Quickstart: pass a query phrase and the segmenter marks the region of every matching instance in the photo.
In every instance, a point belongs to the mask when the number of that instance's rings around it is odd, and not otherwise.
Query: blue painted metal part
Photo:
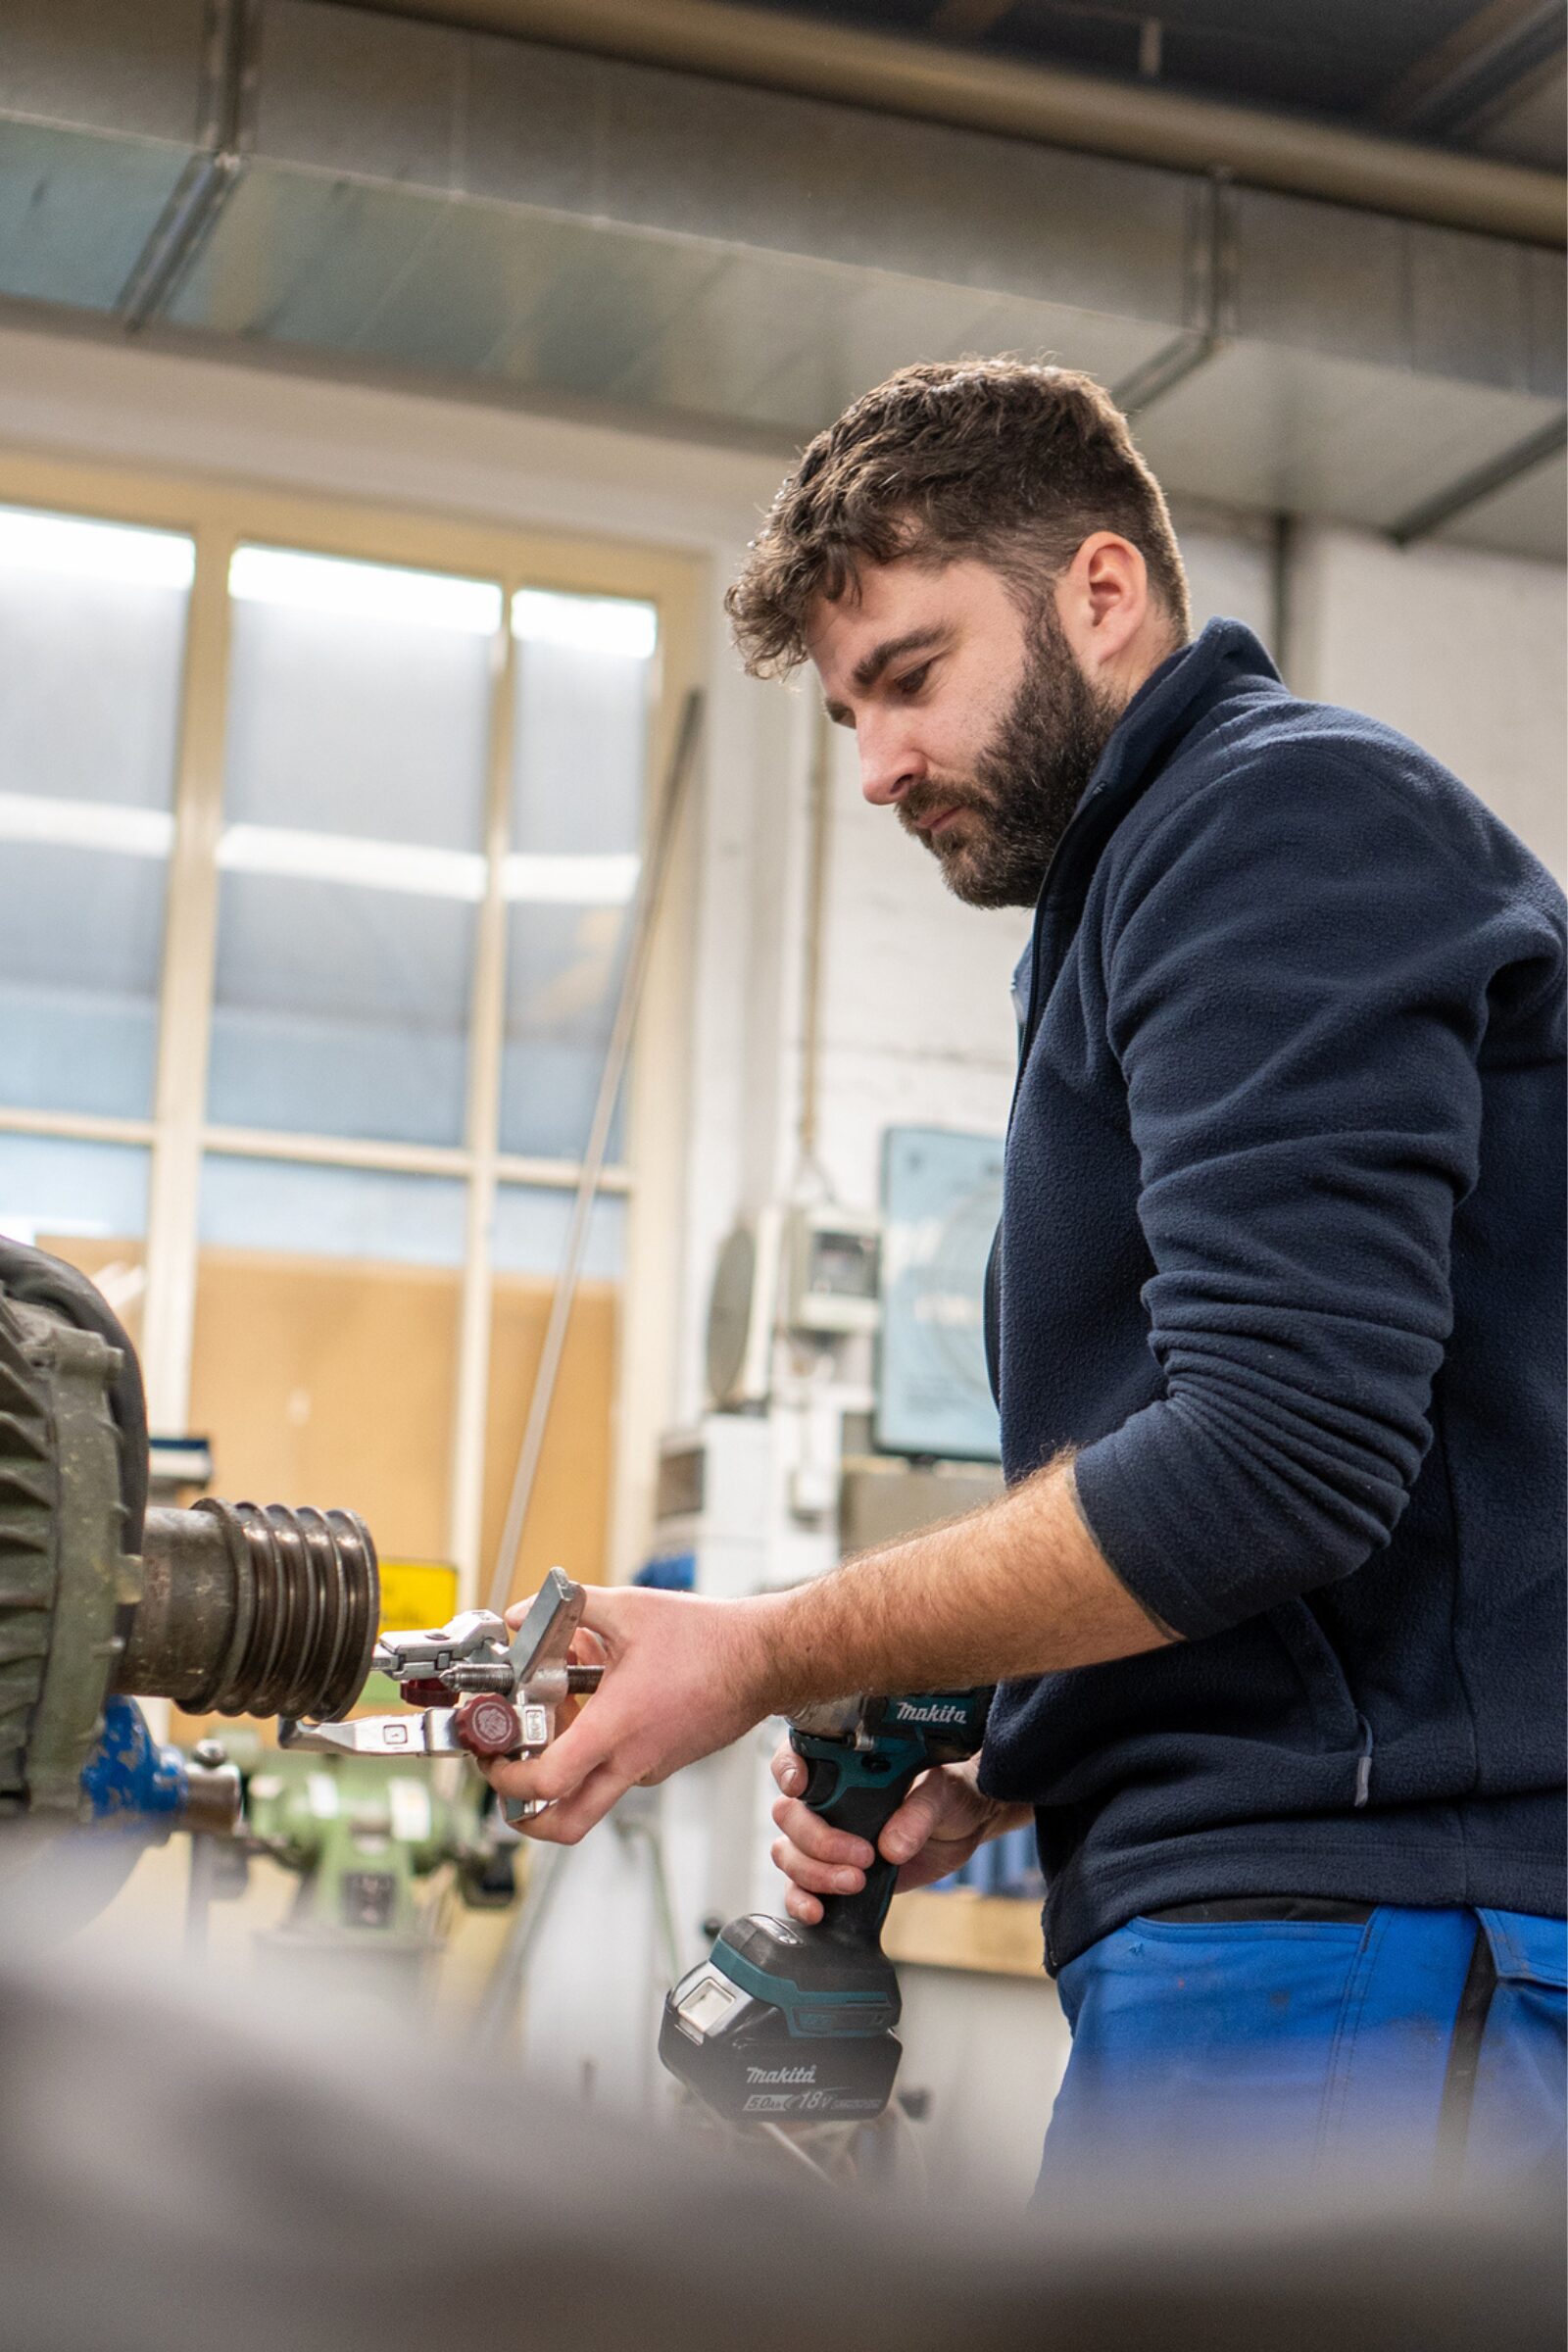
[[[696,1558],[694,1552],[688,1552],[655,1556],[636,1572],[632,1579],[633,1584],[643,1588],[690,1592],[695,1588]]]
[[[1043,1900],[1046,1886],[1039,1865],[1034,1827],[1027,1824],[982,1845],[960,1869],[935,1884],[931,1891],[944,1892],[964,1889],[981,1893]]]
[[[188,1775],[181,1751],[156,1743],[138,1704],[118,1695],[105,1701],[103,1739],[83,1771],[81,1785],[95,1823],[135,1830],[148,1838],[166,1838],[183,1813],[188,1799]]]

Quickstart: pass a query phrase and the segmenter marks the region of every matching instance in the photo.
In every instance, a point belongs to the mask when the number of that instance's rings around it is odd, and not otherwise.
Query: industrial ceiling
[[[1564,317],[1560,156],[1541,95],[1562,67],[1561,15],[1517,1],[1168,0],[1158,14],[1056,0],[842,0],[807,16],[707,0],[388,0],[377,8],[278,0],[11,0],[0,14],[0,290],[17,315],[95,317],[106,330],[294,353],[306,364],[456,383],[472,394],[790,450],[867,385],[908,359],[1001,350],[1052,355],[1102,376],[1133,407],[1146,452],[1175,494],[1560,559],[1564,552]],[[1269,104],[1272,115],[1215,102],[1216,90]]]
[[[1336,122],[1368,132],[1392,132],[1563,172],[1568,83],[1561,0],[760,0],[763,6],[903,35],[924,36],[956,48],[1037,66],[1056,67]]]

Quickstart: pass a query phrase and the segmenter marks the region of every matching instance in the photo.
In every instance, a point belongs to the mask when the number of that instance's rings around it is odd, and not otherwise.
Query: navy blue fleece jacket
[[[1447,770],[1396,733],[1355,713],[1293,699],[1249,630],[1218,621],[1148,680],[1120,721],[1054,858],[1037,913],[987,1319],[1009,1482],[1073,1446],[1080,1507],[1116,1575],[1182,1642],[1137,1658],[1013,1684],[998,1693],[981,1769],[987,1789],[1034,1802],[1048,1886],[1048,1951],[1057,1965],[1140,1911],[1264,1892],[1548,1911],[1563,1909],[1563,894],[1520,843]]]

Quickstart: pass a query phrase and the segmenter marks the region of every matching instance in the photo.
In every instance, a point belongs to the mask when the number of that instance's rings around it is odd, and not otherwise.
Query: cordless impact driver
[[[757,1913],[732,1921],[719,1932],[708,1959],[687,1975],[666,1997],[659,2046],[662,2063],[716,2112],[731,2122],[868,2120],[887,2107],[902,2051],[894,2031],[902,2009],[897,1976],[879,1941],[899,1868],[876,1851],[881,1832],[923,1769],[972,1754],[981,1744],[992,1691],[983,1690],[837,1701],[804,1710],[791,1724],[790,1742],[808,1767],[804,1800],[824,1822],[867,1840],[876,1855],[860,1892],[823,1897],[823,1919],[813,1927]]]

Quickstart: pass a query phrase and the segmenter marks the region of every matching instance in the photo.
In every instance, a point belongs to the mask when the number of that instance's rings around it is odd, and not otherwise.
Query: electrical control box
[[[637,1580],[724,1597],[754,1592],[766,1587],[777,1484],[773,1426],[766,1416],[735,1413],[710,1414],[694,1428],[666,1433],[661,1440],[652,1556]]]
[[[835,1202],[794,1206],[788,1213],[785,1236],[785,1292],[783,1321],[791,1332],[835,1337],[875,1333],[880,1317],[880,1222],[876,1215],[848,1208]]]

